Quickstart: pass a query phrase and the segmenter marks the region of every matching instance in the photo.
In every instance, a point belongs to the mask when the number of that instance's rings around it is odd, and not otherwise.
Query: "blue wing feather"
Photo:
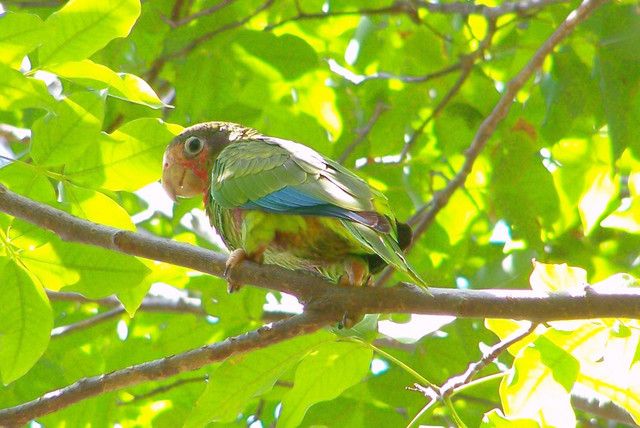
[[[270,212],[288,214],[310,215],[334,217],[358,222],[376,228],[376,224],[372,224],[371,214],[376,214],[371,212],[363,213],[354,212],[318,199],[308,195],[292,187],[284,187],[284,188],[252,201],[245,203],[241,208],[250,209],[259,209]],[[377,214],[375,219],[377,224],[378,218]]]

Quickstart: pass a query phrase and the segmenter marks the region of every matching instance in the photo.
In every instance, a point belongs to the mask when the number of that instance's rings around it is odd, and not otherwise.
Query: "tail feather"
[[[390,234],[381,234],[370,228],[361,224],[347,221],[343,221],[343,223],[356,239],[375,253],[369,257],[369,261],[375,261],[375,265],[371,268],[372,274],[379,270],[385,265],[381,261],[391,265],[407,274],[421,286],[427,288],[427,284],[405,258],[402,252],[401,247]],[[404,224],[399,230],[399,240],[406,247],[411,238],[410,228]],[[374,260],[376,254],[382,261]]]

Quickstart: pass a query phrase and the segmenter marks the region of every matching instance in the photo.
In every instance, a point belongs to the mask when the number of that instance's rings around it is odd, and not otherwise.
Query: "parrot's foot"
[[[243,248],[239,248],[232,251],[226,262],[223,274],[227,281],[228,286],[227,290],[230,294],[240,290],[243,284],[237,281],[232,280],[229,276],[231,270],[246,260],[250,260],[260,264],[262,264],[264,259],[264,248],[252,254],[248,254]]]
[[[372,278],[369,273],[368,263],[361,258],[353,257],[349,257],[344,261],[345,273],[339,278],[338,285],[349,286],[354,286],[359,287],[372,285]]]

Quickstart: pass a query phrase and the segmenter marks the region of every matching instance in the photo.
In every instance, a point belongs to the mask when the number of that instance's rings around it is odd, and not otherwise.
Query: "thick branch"
[[[0,426],[12,426],[21,425],[31,420],[68,406],[79,401],[104,393],[147,381],[165,378],[187,371],[195,370],[213,362],[220,361],[233,355],[277,343],[292,337],[310,333],[320,328],[330,322],[325,317],[315,312],[308,312],[276,323],[272,326],[259,329],[184,353],[140,364],[105,374],[82,379],[68,386],[48,393],[37,399],[8,409],[0,410]]]
[[[461,317],[523,319],[535,321],[613,317],[640,318],[640,289],[630,289],[622,293],[604,294],[592,291],[576,296],[557,294],[548,295],[527,290],[458,290],[431,288],[430,294],[415,286],[408,285],[390,288],[356,288],[335,286],[316,275],[292,271],[273,265],[260,265],[245,261],[231,272],[233,279],[240,282],[287,293],[295,296],[310,307],[320,309],[337,322],[344,313],[409,313],[451,315]],[[182,266],[217,276],[222,277],[226,259],[225,255],[187,244],[96,224],[70,215],[53,207],[36,202],[16,194],[0,185],[0,210],[54,232],[66,240],[93,245],[138,256]]]

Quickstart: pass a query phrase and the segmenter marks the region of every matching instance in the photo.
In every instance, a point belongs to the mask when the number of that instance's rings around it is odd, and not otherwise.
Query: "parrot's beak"
[[[170,154],[165,154],[165,158],[163,163],[162,186],[172,200],[176,201],[177,197],[183,197],[188,198],[203,194],[204,189],[202,180],[190,169],[170,159]]]

